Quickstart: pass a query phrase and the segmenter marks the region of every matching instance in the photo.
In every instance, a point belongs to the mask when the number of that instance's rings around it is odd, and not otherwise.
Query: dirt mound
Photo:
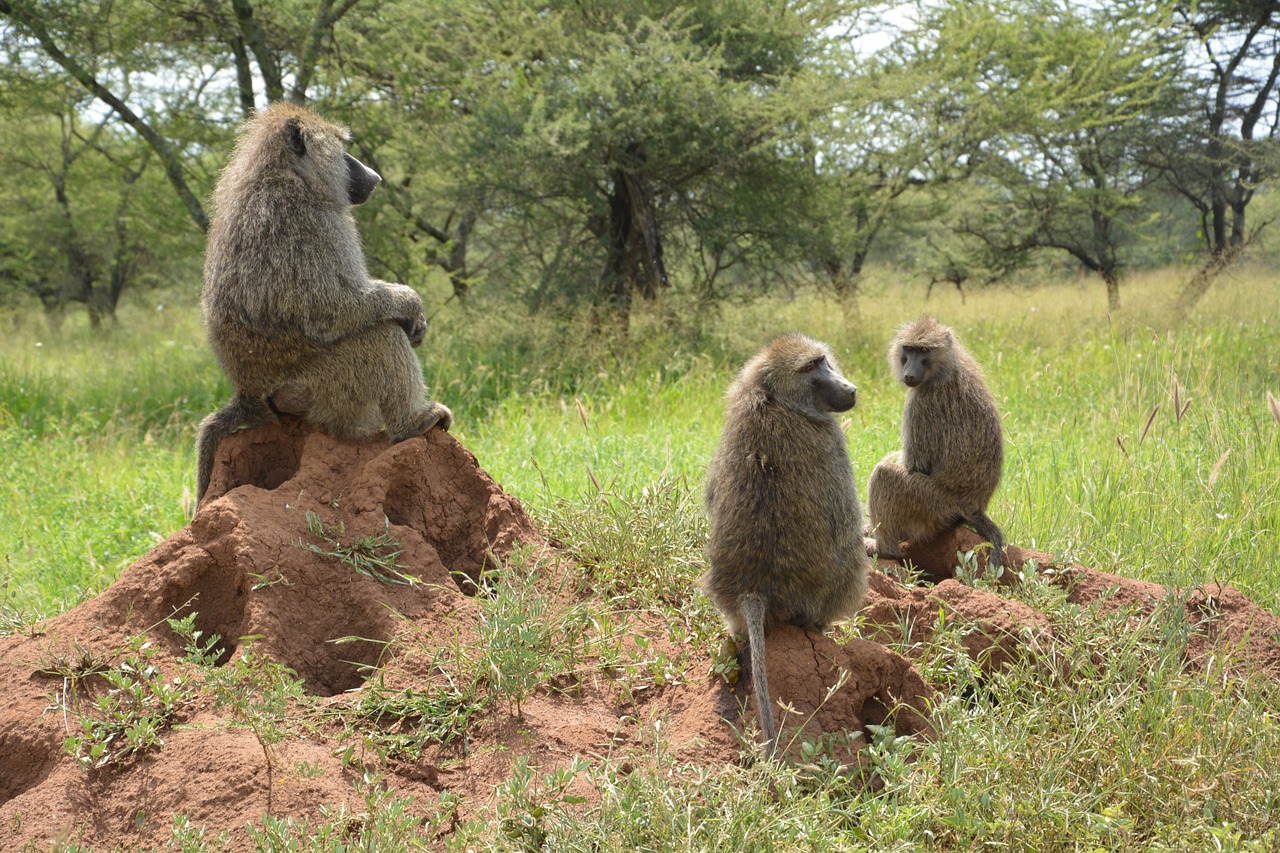
[[[264,814],[319,819],[321,806],[363,807],[355,787],[371,769],[429,818],[446,792],[459,798],[449,821],[474,818],[524,757],[543,773],[581,759],[643,764],[659,738],[678,760],[709,766],[744,760],[739,731],[751,738],[757,716],[747,678],[736,689],[712,672],[712,657],[674,639],[658,615],[627,615],[615,635],[617,658],[609,662],[580,620],[561,619],[553,639],[563,671],[544,673],[528,692],[503,685],[503,699],[477,704],[460,684],[475,658],[510,640],[517,656],[522,613],[509,614],[512,630],[494,633],[476,586],[487,568],[506,576],[517,563],[556,592],[552,604],[571,614],[587,594],[576,569],[547,546],[516,500],[505,494],[454,439],[438,431],[395,445],[338,441],[290,420],[224,441],[206,503],[192,523],[132,565],[107,591],[28,633],[0,640],[0,850],[64,839],[100,848],[165,846],[178,813],[213,835],[227,829],[233,850],[249,846],[246,825],[261,826]],[[940,616],[967,626],[964,645],[983,666],[997,667],[1054,640],[1047,618],[1027,606],[952,580],[955,553],[973,548],[973,535],[963,531],[912,556],[937,585],[906,587],[874,571],[860,638],[843,643],[788,627],[771,631],[767,651],[773,699],[790,707],[781,714],[783,744],[840,735],[852,762],[871,725],[892,724],[899,733],[929,735],[932,692],[908,659],[872,640],[896,639],[918,649],[928,643]],[[1242,649],[1239,664],[1280,677],[1279,624],[1229,587],[1187,595],[1191,660],[1226,645]],[[1010,548],[1010,563],[1020,568],[1030,559],[1080,602],[1105,596],[1106,606],[1155,606],[1165,589],[1053,563],[1051,556]],[[154,732],[93,729],[93,720],[160,718]],[[167,620],[192,615],[197,635],[184,636]],[[280,665],[297,672],[301,684],[280,677]],[[205,649],[203,664],[192,663],[192,645]],[[125,756],[131,738],[144,747]]]
[[[970,569],[979,578],[987,571],[985,547],[977,534],[962,527],[933,542],[908,549],[904,562],[937,586],[906,589],[886,579],[873,583],[864,617],[874,635],[897,639],[902,636],[901,625],[911,624],[912,639],[927,642],[941,605],[952,622],[957,618],[974,628],[963,640],[971,655],[986,667],[1002,667],[1011,657],[1033,651],[1053,639],[1043,616],[1025,605],[955,581],[960,556],[973,552],[976,561]],[[1211,655],[1220,658],[1239,677],[1259,675],[1280,681],[1280,620],[1228,585],[1213,583],[1176,593],[1185,611],[1189,633],[1185,657],[1190,665],[1202,665]],[[1016,584],[1024,569],[1065,590],[1067,602],[1083,606],[1095,603],[1103,613],[1125,608],[1138,615],[1149,614],[1172,594],[1160,584],[1127,578],[1059,561],[1051,554],[1010,546],[1006,548],[1006,568],[998,580],[1001,584]]]

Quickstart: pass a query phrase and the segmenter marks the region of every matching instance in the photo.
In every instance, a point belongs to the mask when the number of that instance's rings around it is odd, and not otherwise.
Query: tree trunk
[[[840,259],[832,256],[821,261],[829,285],[839,304],[846,325],[853,325],[860,318],[859,301],[859,277],[856,272],[850,271]]]
[[[1115,313],[1120,307],[1120,292],[1118,271],[1113,267],[1105,267],[1099,271],[1106,288],[1108,307],[1109,312]]]
[[[476,222],[476,214],[469,210],[462,214],[456,227],[452,230],[447,257],[438,259],[438,263],[448,275],[455,297],[461,302],[465,302],[470,289],[466,261],[467,242]]]
[[[1240,255],[1246,242],[1239,246],[1224,246],[1221,250],[1211,253],[1209,259],[1201,269],[1196,272],[1183,288],[1176,299],[1174,307],[1175,314],[1180,318],[1184,318],[1195,305],[1202,299],[1209,289],[1214,279]]]
[[[608,201],[608,221],[606,259],[599,281],[600,300],[625,316],[629,314],[630,303],[634,293],[639,293],[646,301],[656,299],[660,288],[669,286],[664,260],[660,227],[648,184],[643,173],[618,166],[613,171],[612,189]],[[643,155],[635,144],[627,148],[631,159],[643,164]]]
[[[1251,194],[1246,194],[1242,189],[1237,191],[1236,197],[1231,201],[1231,231],[1230,244],[1233,249],[1243,246],[1246,241],[1246,211],[1248,200]]]
[[[609,198],[608,244],[605,264],[599,283],[600,301],[614,310],[624,315],[629,313],[631,289],[638,263],[633,236],[633,205],[630,196],[629,183],[619,168],[614,174],[613,190]]]

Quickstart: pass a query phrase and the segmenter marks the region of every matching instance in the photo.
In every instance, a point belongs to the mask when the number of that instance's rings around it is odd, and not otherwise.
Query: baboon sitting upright
[[[1002,531],[986,514],[987,506],[1001,478],[1003,454],[1001,419],[978,364],[956,339],[952,330],[927,317],[901,326],[889,348],[889,361],[893,375],[909,388],[901,426],[902,450],[890,453],[875,467],[868,481],[868,510],[879,556],[902,558],[901,542],[927,542],[961,524],[969,524],[994,547],[988,562],[996,568],[1002,565],[1004,544]]]
[[[202,308],[209,341],[236,392],[229,402],[202,422],[198,440],[197,503],[205,497],[218,443],[232,432],[276,420],[277,411],[296,411],[324,431],[343,438],[364,438],[384,426],[392,443],[453,422],[449,408],[427,400],[421,367],[413,350],[425,337],[426,323],[420,297],[408,286],[370,279],[351,208],[366,201],[382,178],[344,150],[352,140],[349,131],[298,105],[278,102],[245,123],[233,154],[215,188],[205,262]]]
[[[772,624],[789,623],[818,632],[859,609],[866,589],[869,560],[862,539],[862,515],[844,434],[834,414],[854,407],[857,389],[843,378],[828,346],[797,333],[780,336],[746,364],[728,391],[724,430],[707,473],[705,497],[710,520],[709,569],[701,584],[725,617],[731,633],[748,637],[752,679],[768,754],[772,755],[777,740],[765,667],[764,629]]]

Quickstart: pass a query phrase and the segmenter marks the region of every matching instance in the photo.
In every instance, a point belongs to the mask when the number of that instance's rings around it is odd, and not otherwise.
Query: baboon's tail
[[[277,419],[265,398],[257,399],[236,393],[223,407],[206,417],[201,423],[197,443],[197,470],[196,507],[201,503],[209,484],[216,451],[222,439],[241,429],[252,428]]]
[[[762,731],[766,739],[765,748],[766,757],[772,758],[776,749],[777,734],[772,711],[772,702],[767,680],[764,629],[766,602],[762,596],[747,593],[740,600],[739,605],[742,616],[747,626],[753,690],[756,698]]]
[[[992,544],[992,551],[988,559],[988,565],[993,568],[1002,568],[1004,561],[1004,539],[1002,531],[989,517],[983,509],[973,514],[971,522],[976,532]]]

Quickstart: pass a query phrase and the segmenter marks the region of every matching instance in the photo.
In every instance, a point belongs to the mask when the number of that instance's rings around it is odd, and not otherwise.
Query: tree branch
[[[37,40],[46,55],[61,67],[84,88],[117,113],[121,119],[143,138],[160,157],[165,167],[166,176],[186,207],[193,221],[203,230],[207,230],[209,223],[208,216],[200,202],[187,184],[180,160],[170,144],[146,121],[129,108],[121,99],[99,82],[91,72],[63,51],[40,21],[36,12],[6,0],[0,0],[0,14],[4,14]]]
[[[255,18],[252,4],[247,0],[230,0],[239,26],[245,41],[258,63],[264,82],[268,99],[273,102],[284,99],[284,90],[280,70],[275,58],[267,42],[265,34]]]
[[[294,82],[288,99],[299,104],[306,102],[306,93],[311,81],[320,52],[321,43],[325,34],[354,7],[358,0],[345,0],[334,10],[334,0],[320,0],[318,5],[307,43],[299,60]]]

